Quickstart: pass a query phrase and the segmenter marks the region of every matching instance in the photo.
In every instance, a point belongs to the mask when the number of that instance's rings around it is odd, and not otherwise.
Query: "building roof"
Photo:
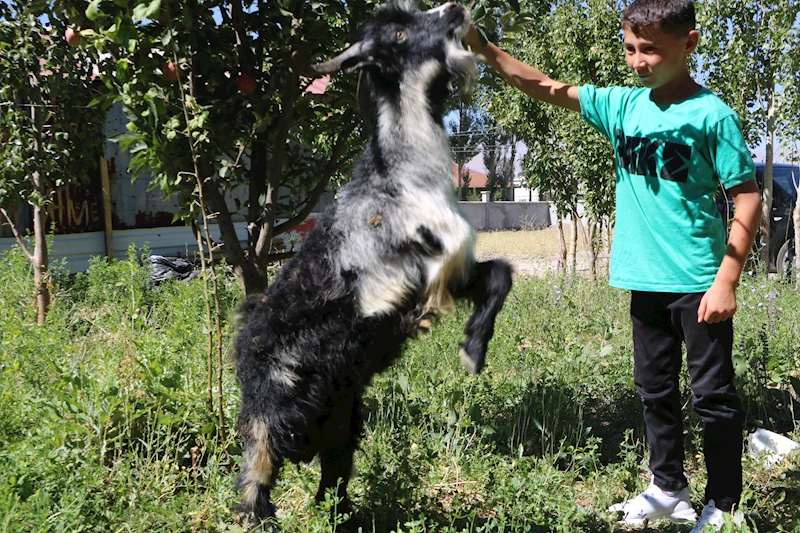
[[[305,92],[313,94],[324,94],[330,79],[330,76],[326,75],[322,77],[314,79],[312,83],[309,84],[305,90]]]
[[[467,167],[464,167],[469,177],[469,182],[468,186],[471,188],[487,188],[488,179],[486,174],[473,170]],[[458,167],[454,162],[452,166],[453,184],[454,187],[458,187],[459,183],[458,176]]]

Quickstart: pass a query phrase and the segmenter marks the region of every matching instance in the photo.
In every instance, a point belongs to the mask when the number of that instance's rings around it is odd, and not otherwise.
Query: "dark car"
[[[795,255],[794,236],[793,212],[797,199],[797,189],[795,185],[800,179],[800,166],[782,163],[773,163],[773,193],[772,214],[770,222],[770,237],[769,270],[786,276],[790,274]],[[720,194],[717,205],[724,219],[730,221],[733,215],[733,201],[729,197],[727,203],[724,195]],[[763,187],[764,163],[755,163],[756,169],[756,178],[760,189]]]

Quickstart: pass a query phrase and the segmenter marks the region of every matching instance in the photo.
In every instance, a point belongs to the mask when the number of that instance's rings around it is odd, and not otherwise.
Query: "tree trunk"
[[[610,260],[611,256],[612,236],[611,221],[611,217],[606,218],[606,233],[605,248],[607,260],[606,261],[606,276],[610,279]]]
[[[279,198],[279,190],[283,173],[288,135],[292,122],[294,107],[299,91],[299,75],[295,70],[291,70],[282,90],[281,95],[281,111],[278,118],[273,139],[268,167],[266,187],[266,204],[260,221],[255,224],[258,228],[258,235],[255,246],[256,253],[254,260],[260,269],[266,270],[266,256],[271,248],[277,214]]]
[[[770,248],[770,228],[773,193],[773,170],[775,97],[774,93],[775,89],[773,83],[770,94],[769,107],[767,114],[767,128],[765,158],[765,165],[762,189],[762,213],[760,225],[761,246],[760,257],[767,271],[769,270]]]
[[[212,212],[217,223],[224,246],[226,260],[233,267],[243,284],[245,295],[257,294],[264,291],[267,286],[267,279],[266,270],[258,267],[255,256],[251,254],[245,254],[240,245],[233,220],[222,193],[217,188],[213,181],[208,181],[203,189],[208,211]]]
[[[49,306],[48,269],[48,255],[46,237],[47,230],[45,222],[45,213],[44,204],[46,193],[42,175],[36,170],[31,177],[38,197],[36,203],[32,203],[33,211],[34,241],[33,262],[35,293],[37,312],[37,325],[44,325]],[[33,149],[36,159],[40,159],[42,144],[43,124],[41,111],[42,99],[41,94],[39,65],[30,75],[31,93],[31,115],[35,133],[33,143]]]
[[[594,267],[594,251],[592,243],[594,228],[590,222],[589,233],[587,234],[586,226],[584,225],[582,220],[577,211],[577,206],[573,210],[573,218],[575,222],[579,227],[580,233],[586,250],[589,254],[590,258],[590,266],[592,278],[596,279]],[[577,266],[575,263],[575,270],[577,270]]]
[[[589,254],[590,270],[591,277],[593,281],[597,281],[596,260],[597,256],[595,246],[595,235],[597,231],[597,224],[593,221],[590,223],[588,239],[589,244],[588,249]]]
[[[560,259],[560,269],[564,272],[566,272],[567,266],[567,248],[565,236],[564,234],[563,219],[562,215],[559,212],[557,215],[557,222],[559,238],[560,249],[559,253]]]
[[[37,325],[44,325],[49,305],[48,270],[48,254],[46,238],[45,209],[39,205],[33,205],[34,246],[33,259],[34,281],[36,298],[37,314]],[[38,188],[41,181],[37,173],[34,174],[34,180]]]
[[[577,272],[577,252],[578,230],[578,223],[577,219],[575,215],[575,210],[573,210],[572,230],[571,233],[572,235],[570,248],[571,262],[572,267],[571,269],[572,273]]]
[[[462,194],[463,185],[462,178],[462,164],[459,162],[457,162],[457,174],[456,178],[457,184],[456,197],[458,201],[463,201]]]

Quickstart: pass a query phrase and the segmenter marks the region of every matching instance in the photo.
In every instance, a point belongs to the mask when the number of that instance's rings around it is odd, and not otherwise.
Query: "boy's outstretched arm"
[[[746,260],[753,244],[761,213],[761,199],[759,189],[754,179],[729,189],[733,198],[735,210],[728,240],[727,251],[712,285],[702,298],[698,311],[698,322],[714,323],[723,321],[733,316],[737,308],[735,293]]]
[[[514,58],[490,42],[483,46],[475,26],[471,26],[465,40],[474,53],[484,56],[487,62],[512,85],[535,99],[577,111],[581,110],[578,94],[578,87],[552,80],[538,70]]]

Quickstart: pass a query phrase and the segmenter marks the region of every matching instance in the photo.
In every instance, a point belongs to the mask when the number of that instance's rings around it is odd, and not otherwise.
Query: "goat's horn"
[[[368,46],[360,41],[352,45],[338,56],[326,62],[311,66],[311,69],[318,74],[330,74],[342,70],[351,71],[372,62],[373,58],[368,53]]]

